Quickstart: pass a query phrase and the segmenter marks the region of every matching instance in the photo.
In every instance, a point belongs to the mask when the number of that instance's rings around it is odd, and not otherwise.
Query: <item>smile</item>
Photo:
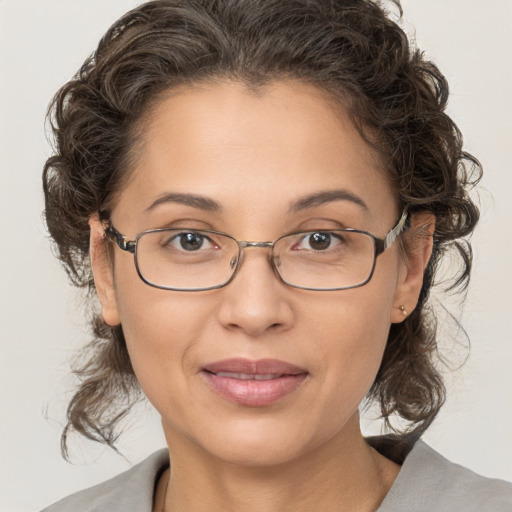
[[[263,407],[274,403],[284,398],[296,390],[308,376],[308,372],[304,369],[278,360],[265,360],[251,361],[243,359],[231,359],[207,365],[202,372],[213,391],[224,398],[239,405],[254,407]]]

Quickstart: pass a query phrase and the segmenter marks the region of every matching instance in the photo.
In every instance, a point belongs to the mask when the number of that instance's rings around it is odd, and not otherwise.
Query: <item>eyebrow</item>
[[[194,194],[174,193],[165,193],[158,197],[145,211],[147,212],[164,203],[176,203],[211,212],[220,212],[222,209],[219,203],[210,198]]]
[[[356,204],[368,211],[368,207],[362,198],[347,190],[340,189],[338,190],[333,190],[323,191],[302,197],[292,203],[289,209],[289,213],[295,213],[301,210],[319,206],[336,201],[348,201]]]
[[[349,201],[362,207],[363,209],[368,210],[368,206],[361,198],[349,191],[342,189],[336,190],[323,191],[302,197],[293,202],[289,209],[289,213],[295,213],[302,210],[319,206],[332,202],[342,200]],[[212,199],[207,197],[193,194],[175,193],[165,193],[158,197],[145,211],[148,212],[160,205],[166,203],[176,203],[211,212],[220,212],[222,209],[221,205]]]

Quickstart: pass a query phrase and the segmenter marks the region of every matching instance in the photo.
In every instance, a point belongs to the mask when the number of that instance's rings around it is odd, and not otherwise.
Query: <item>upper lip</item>
[[[208,364],[204,367],[204,370],[213,373],[225,372],[250,374],[259,375],[277,374],[286,375],[297,375],[307,373],[305,369],[284,361],[273,359],[266,359],[252,360],[240,358],[235,358],[218,361]]]

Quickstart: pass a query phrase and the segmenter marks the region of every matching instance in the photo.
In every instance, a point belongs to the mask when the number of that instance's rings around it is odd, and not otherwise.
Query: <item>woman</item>
[[[469,276],[471,253],[463,237],[473,232],[479,212],[466,194],[481,172],[477,160],[462,150],[461,135],[446,113],[447,83],[436,67],[410,48],[404,33],[377,4],[365,1],[161,1],[144,4],[113,25],[76,79],[63,86],[55,98],[52,111],[57,150],[45,165],[46,220],[66,269],[76,284],[90,287],[100,300],[101,314],[94,319],[95,334],[80,386],[69,407],[63,447],[70,429],[114,447],[117,424],[143,392],[160,413],[168,447],[116,479],[63,500],[47,510],[323,510],[509,510],[512,506],[511,485],[486,479],[447,462],[418,439],[437,415],[445,397],[442,380],[434,365],[436,323],[426,303],[441,256],[452,246],[461,255],[461,268],[453,287],[464,287]],[[365,397],[378,403],[394,435],[364,440],[357,409]],[[391,422],[396,415],[404,421],[401,431]]]

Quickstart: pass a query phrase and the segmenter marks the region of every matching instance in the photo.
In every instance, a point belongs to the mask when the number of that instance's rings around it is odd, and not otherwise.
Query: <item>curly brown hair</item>
[[[452,248],[462,259],[451,286],[463,290],[467,284],[471,266],[471,245],[463,238],[471,233],[478,219],[478,210],[467,194],[480,177],[482,168],[476,159],[462,150],[462,137],[456,125],[445,112],[449,86],[437,67],[410,45],[407,36],[379,1],[361,0],[157,0],[143,4],[118,20],[101,40],[96,51],[85,62],[75,77],[60,89],[53,100],[48,113],[54,136],[54,155],[47,160],[43,174],[47,225],[64,267],[75,285],[89,289],[92,303],[95,293],[89,256],[89,217],[100,212],[101,216],[128,173],[137,134],[145,113],[169,88],[217,78],[235,79],[253,87],[278,79],[294,79],[310,83],[328,92],[347,109],[361,133],[382,155],[402,209],[432,212],[436,218],[432,257],[426,270],[418,305],[404,322],[392,325],[381,367],[368,397],[380,404],[381,414],[389,426],[393,414],[407,420],[407,427],[397,433],[401,439],[412,443],[433,421],[444,401],[445,389],[436,365],[436,323],[427,301],[442,255]],[[97,314],[92,314],[93,340],[86,348],[80,367],[75,370],[81,382],[69,405],[62,440],[63,454],[67,454],[66,440],[71,429],[114,448],[120,420],[141,396],[126,348],[122,326],[108,327]],[[399,16],[403,15],[398,1],[394,4]]]

